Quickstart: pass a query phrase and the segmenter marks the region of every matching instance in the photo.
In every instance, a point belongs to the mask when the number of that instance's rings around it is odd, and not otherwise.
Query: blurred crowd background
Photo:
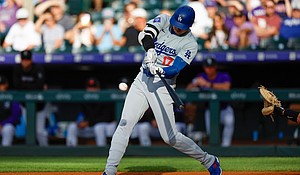
[[[0,26],[1,52],[7,52],[20,51],[26,49],[34,49],[38,52],[44,52],[48,53],[59,52],[98,52],[102,53],[116,51],[141,51],[138,44],[131,38],[127,40],[125,31],[132,26],[137,30],[143,29],[146,21],[162,13],[171,15],[177,7],[184,4],[188,4],[194,8],[196,12],[196,20],[191,30],[197,39],[199,46],[199,50],[254,50],[265,49],[272,50],[295,49],[299,48],[299,40],[300,34],[299,30],[300,4],[299,0],[177,0],[173,1],[165,0],[151,0],[147,1],[139,0],[89,0],[85,1],[81,0],[38,0],[34,1],[12,0],[1,0],[1,11]],[[130,36],[135,36],[131,32]],[[30,37],[30,41],[25,39]],[[15,35],[19,35],[16,39]]]
[[[39,54],[62,54],[67,53],[78,54],[93,53],[97,54],[112,53],[135,53],[144,52],[137,39],[138,34],[145,26],[147,21],[162,13],[170,15],[181,5],[187,4],[194,8],[196,15],[195,22],[191,30],[197,40],[199,52],[207,52],[212,53],[222,51],[229,52],[234,51],[241,52],[298,51],[300,47],[300,0],[29,0],[0,0],[0,55],[22,54],[22,61],[31,60],[32,55]],[[37,75],[42,76],[42,81],[35,88],[23,87],[17,83],[18,71],[11,68],[17,65],[0,65],[0,74],[4,75],[2,84],[8,83],[11,90],[79,89],[84,90],[88,88],[104,89],[124,89],[124,84],[119,86],[119,82],[130,84],[139,69],[140,63],[124,64],[49,64],[39,65],[36,69]],[[67,139],[64,143],[68,146],[75,146],[79,144],[75,136],[81,132],[77,130],[102,122],[111,123],[105,127],[100,127],[107,137],[111,136],[116,123],[113,105],[107,104],[101,107],[107,110],[99,111],[88,109],[89,113],[97,113],[103,120],[93,119],[89,123],[85,123],[83,113],[88,107],[82,104],[75,103],[73,104],[39,104],[37,111],[38,118],[42,124],[38,125],[37,140],[41,146],[48,146],[48,136],[58,136]],[[250,63],[217,63],[218,70],[226,72],[230,75],[230,88],[256,88],[261,84],[273,88],[299,88],[300,84],[295,77],[300,74],[299,63],[286,61],[281,63],[274,62],[262,63],[258,62]],[[278,139],[298,137],[298,131],[296,126],[292,126],[285,121],[279,120],[274,124],[268,119],[261,116],[260,111],[261,104],[255,103],[233,103],[231,114],[233,120],[229,121],[231,136],[235,140],[249,140],[255,142],[260,138],[273,141]],[[200,131],[189,135],[202,145],[203,138],[208,138],[205,125],[204,112],[208,105],[187,103],[186,112],[176,114],[186,126],[185,132]],[[193,64],[178,77],[178,88],[186,88],[193,80],[198,73],[206,70],[199,64]],[[60,126],[67,132],[67,127],[72,135],[67,138],[66,134],[53,129],[53,123],[61,122]],[[294,109],[300,109],[297,103],[282,103],[287,107],[292,105]],[[97,137],[97,145],[105,145],[110,143]],[[151,119],[145,119],[151,126],[155,128],[155,122]],[[92,130],[87,130],[87,136],[95,137]],[[152,137],[159,137],[156,129]],[[78,125],[70,124],[70,121],[76,121]],[[21,103],[22,115],[25,109]],[[13,125],[22,123],[22,119]],[[149,146],[149,141],[144,144]],[[56,139],[55,144],[60,143]],[[214,58],[218,62],[218,58]],[[151,115],[151,111],[147,115]]]

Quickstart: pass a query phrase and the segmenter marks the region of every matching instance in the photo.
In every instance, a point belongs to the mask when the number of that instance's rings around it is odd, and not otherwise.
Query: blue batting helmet
[[[194,22],[195,16],[195,12],[192,7],[185,5],[180,7],[175,11],[170,20],[171,25],[172,25],[182,30],[185,30],[192,26],[192,25]]]

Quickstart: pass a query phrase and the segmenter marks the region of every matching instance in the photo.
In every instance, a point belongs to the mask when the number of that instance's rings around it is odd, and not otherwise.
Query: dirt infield
[[[12,172],[8,173],[0,173],[0,175],[101,175],[101,173],[97,172]],[[208,175],[208,172],[123,172],[125,173],[119,172],[118,175]],[[300,175],[300,172],[223,172],[222,175]]]

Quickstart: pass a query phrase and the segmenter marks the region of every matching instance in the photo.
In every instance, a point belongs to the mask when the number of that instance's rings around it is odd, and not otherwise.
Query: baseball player
[[[174,13],[172,17],[162,14],[148,21],[146,26],[143,31],[139,33],[138,39],[146,52],[140,71],[129,89],[124,105],[120,122],[113,136],[105,170],[102,175],[115,175],[117,171],[117,167],[125,152],[132,130],[147,109],[151,107],[158,125],[159,131],[164,142],[185,154],[194,158],[207,168],[211,175],[221,175],[222,171],[217,157],[208,153],[203,151],[198,145],[189,138],[176,130],[175,120],[173,106],[173,101],[158,75],[157,72],[161,73],[165,77],[167,82],[175,88],[176,78],[182,69],[191,63],[197,52],[197,43],[190,30],[195,18],[195,12],[190,6],[180,6]]]
[[[198,74],[187,87],[188,90],[193,90],[199,88],[204,91],[211,90],[230,90],[231,85],[231,81],[232,81],[230,76],[227,72],[223,72],[218,70],[218,64],[215,58],[209,55],[203,62],[203,66],[204,72]],[[234,132],[234,121],[235,123],[234,111],[232,107],[229,103],[223,102],[220,105],[220,122],[223,126],[222,137],[222,141],[221,146],[226,147],[230,146],[232,141],[232,137]],[[206,131],[209,136],[210,133],[210,111],[207,103],[206,102],[205,117],[205,121]]]
[[[22,113],[21,105],[19,102],[15,101],[0,101],[0,137],[2,137],[1,144],[3,146],[11,146],[13,142],[15,132],[15,128],[17,124],[19,124]],[[9,88],[9,84],[8,80],[5,75],[0,75],[0,92],[4,92],[8,90]]]

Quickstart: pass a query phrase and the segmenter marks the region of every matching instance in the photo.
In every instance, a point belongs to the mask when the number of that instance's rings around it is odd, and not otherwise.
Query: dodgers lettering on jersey
[[[167,67],[173,65],[174,60],[176,56],[178,56],[182,58],[187,64],[190,64],[194,58],[197,53],[198,47],[198,45],[195,38],[194,37],[191,32],[190,32],[183,36],[178,36],[174,34],[171,33],[170,16],[162,14],[147,22],[148,24],[152,24],[160,31],[155,39],[155,49],[157,53],[158,56],[156,65],[162,67]]]

